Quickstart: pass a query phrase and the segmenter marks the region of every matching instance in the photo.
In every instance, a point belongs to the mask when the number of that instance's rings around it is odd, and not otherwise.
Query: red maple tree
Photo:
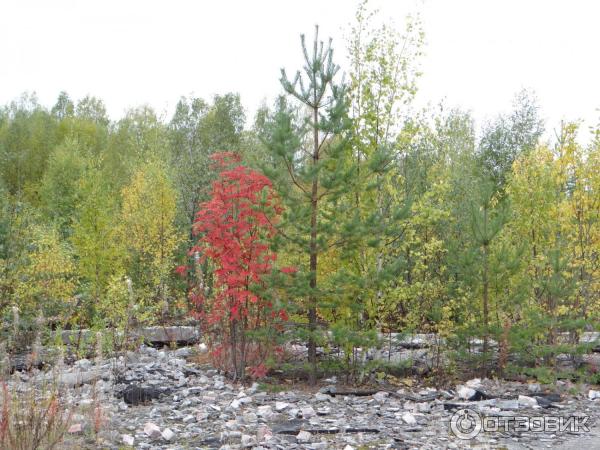
[[[213,286],[210,294],[203,279],[201,270],[197,270],[198,283],[190,293],[190,297],[204,326],[203,332],[208,337],[214,362],[220,367],[232,372],[235,379],[243,379],[247,368],[254,377],[264,375],[266,371],[264,362],[276,350],[271,339],[259,339],[257,331],[276,330],[287,317],[285,311],[279,307],[275,308],[271,301],[256,294],[256,286],[264,286],[264,278],[271,273],[277,256],[269,247],[268,241],[276,232],[275,224],[282,211],[274,195],[270,180],[262,174],[240,164],[240,157],[233,153],[219,153],[212,156],[217,168],[221,170],[217,181],[213,183],[211,199],[200,205],[194,224],[194,233],[199,236],[198,242],[190,251],[197,256],[197,265],[208,259],[213,267]],[[283,268],[283,273],[292,273],[293,269]]]

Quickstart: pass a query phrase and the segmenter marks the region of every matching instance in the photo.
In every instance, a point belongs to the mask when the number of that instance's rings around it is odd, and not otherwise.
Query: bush
[[[6,382],[2,382],[2,401],[0,421],[0,448],[7,450],[48,450],[56,448],[61,443],[69,425],[70,416],[60,391],[54,387],[43,386],[39,388],[29,386],[25,392],[20,392],[15,388],[11,391]]]

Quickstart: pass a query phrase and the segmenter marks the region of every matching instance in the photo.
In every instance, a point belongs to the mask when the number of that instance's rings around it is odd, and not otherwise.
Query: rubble
[[[134,437],[130,435],[126,434],[123,434],[122,436],[122,440],[123,444],[130,446],[133,446],[135,441]]]
[[[160,437],[162,437],[162,433],[159,427],[155,424],[151,422],[147,422],[144,426],[144,433],[149,437],[153,439],[157,439]]]
[[[600,391],[562,381],[552,385],[483,379],[468,380],[454,390],[427,388],[415,381],[402,388],[381,383],[370,388],[346,386],[333,377],[314,389],[280,386],[277,392],[262,391],[259,385],[246,386],[232,383],[215,369],[186,361],[197,349],[160,350],[144,347],[134,355],[128,355],[127,366],[122,359],[105,358],[99,366],[93,361],[79,361],[58,376],[77,373],[81,378],[94,374],[95,384],[77,384],[69,390],[69,403],[92,407],[96,395],[107,419],[99,438],[99,448],[118,448],[122,445],[151,450],[177,450],[191,448],[228,449],[342,449],[375,448],[442,449],[467,447],[519,449],[556,448],[583,438],[600,439],[600,431],[592,425],[590,433],[584,436],[571,433],[529,433],[512,430],[495,433],[482,433],[469,441],[462,440],[450,433],[450,420],[457,411],[469,409],[482,416],[592,416],[591,424],[600,417]],[[78,418],[70,427],[67,439],[83,439],[91,420]]]

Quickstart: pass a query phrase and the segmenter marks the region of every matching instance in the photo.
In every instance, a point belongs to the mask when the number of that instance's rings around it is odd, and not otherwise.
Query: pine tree
[[[311,53],[307,48],[304,35],[301,39],[305,62],[304,73],[298,72],[291,81],[282,69],[281,83],[287,93],[296,99],[309,113],[301,125],[294,118],[294,110],[283,102],[271,121],[265,140],[271,157],[263,169],[272,180],[286,208],[278,236],[287,249],[291,265],[299,268],[288,294],[300,300],[300,310],[307,315],[308,327],[301,337],[308,339],[309,381],[315,384],[317,372],[316,346],[324,340],[323,328],[318,322],[342,320],[335,326],[339,344],[350,338],[349,330],[343,326],[346,318],[351,317],[355,327],[359,328],[362,304],[356,300],[362,289],[369,289],[368,280],[375,276],[373,271],[357,274],[350,272],[342,261],[352,257],[365,236],[373,237],[367,245],[377,246],[382,232],[376,211],[361,217],[352,198],[357,186],[355,161],[353,157],[351,141],[351,123],[348,117],[348,100],[345,84],[334,81],[339,68],[333,61],[333,51],[330,40],[327,46],[318,40],[318,27]],[[382,168],[379,159],[369,164],[371,174]]]

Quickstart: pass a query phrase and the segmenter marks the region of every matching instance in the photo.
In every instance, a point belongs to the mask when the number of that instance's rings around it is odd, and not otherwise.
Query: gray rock
[[[312,406],[308,406],[301,409],[301,413],[303,418],[305,419],[309,419],[315,416],[316,414],[316,412]]]
[[[528,396],[520,395],[519,395],[518,399],[518,403],[520,407],[530,407],[534,408],[539,406],[537,400],[534,398]]]
[[[329,395],[319,392],[315,394],[315,400],[321,402],[328,401],[332,398]]]
[[[169,428],[165,428],[167,429],[163,430],[162,435],[163,439],[170,441],[174,439],[175,435],[175,433]]]
[[[272,407],[269,405],[262,405],[257,408],[256,413],[257,416],[263,418],[267,420],[269,420],[273,415]]]
[[[463,385],[457,387],[457,392],[458,398],[465,400],[469,400],[475,396],[476,392],[476,390],[472,388],[465,386],[461,386]]]
[[[75,367],[82,370],[88,370],[91,368],[92,364],[92,363],[90,360],[86,359],[80,359],[74,363],[74,367]]]
[[[303,430],[296,435],[296,438],[299,443],[306,443],[310,442],[312,438],[312,434],[310,432]]]
[[[59,384],[66,387],[75,387],[83,385],[92,383],[100,378],[100,373],[97,371],[89,371],[85,372],[70,372],[61,374],[58,379]],[[49,380],[52,376],[50,373],[48,377]]]
[[[130,446],[133,446],[135,440],[133,436],[127,434],[123,434],[122,436],[122,440],[123,444]]]
[[[407,412],[402,415],[402,419],[406,424],[410,425],[414,425],[418,422],[417,421],[413,414]]]
[[[241,437],[241,443],[242,447],[247,448],[248,448],[252,447],[256,445],[256,441],[255,437],[252,436],[247,434],[242,434]]]
[[[149,437],[152,439],[158,439],[162,437],[162,434],[160,429],[156,424],[151,422],[147,422],[144,426],[144,433]]]
[[[495,406],[498,408],[505,410],[515,410],[519,408],[519,401],[516,399],[497,399],[496,402]]]
[[[381,403],[385,402],[389,394],[388,392],[380,391],[373,395],[373,398],[377,401]]]
[[[188,347],[183,347],[178,349],[174,352],[174,356],[177,358],[184,358],[189,357],[192,353],[191,349]]]
[[[277,401],[275,404],[275,409],[277,412],[281,412],[288,408],[290,404],[286,402]]]

